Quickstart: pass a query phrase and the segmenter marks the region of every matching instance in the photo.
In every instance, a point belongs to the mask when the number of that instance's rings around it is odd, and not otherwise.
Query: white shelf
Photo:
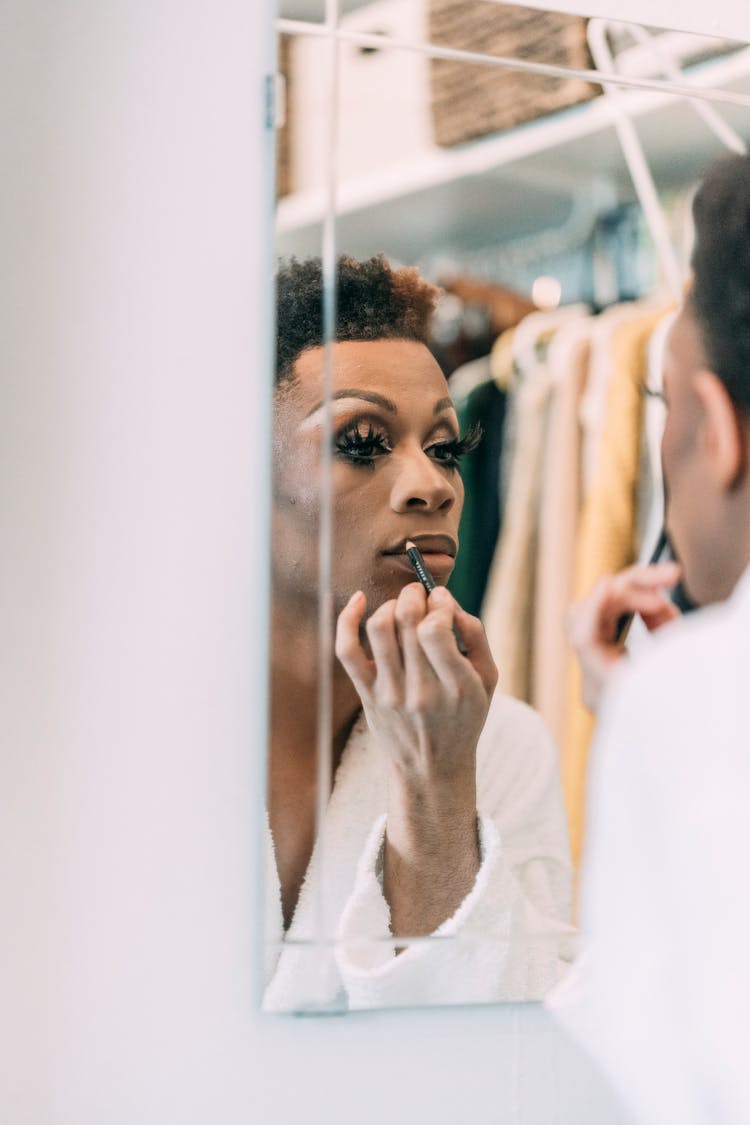
[[[338,185],[337,238],[340,249],[359,256],[381,250],[403,261],[414,261],[435,248],[435,231],[446,247],[480,245],[491,228],[496,238],[513,237],[564,221],[574,196],[593,182],[611,184],[620,199],[632,197],[629,178],[613,126],[615,112],[611,98],[600,97],[544,119],[452,149],[429,148],[413,158]],[[638,129],[659,186],[672,187],[690,181],[723,148],[686,99],[658,91],[628,91],[622,96]],[[280,201],[277,212],[277,246],[279,254],[319,253],[322,221],[327,204],[323,191],[288,196]],[[746,48],[694,68],[689,81],[696,89],[719,89],[750,95],[750,48]],[[718,111],[750,143],[750,107],[717,104]]]

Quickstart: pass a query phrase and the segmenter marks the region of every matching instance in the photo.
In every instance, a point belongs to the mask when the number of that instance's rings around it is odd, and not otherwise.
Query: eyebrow
[[[345,388],[334,392],[331,396],[331,400],[337,400],[347,398],[357,398],[380,406],[388,412],[396,415],[398,411],[396,404],[391,400],[375,392],[370,392],[362,390],[349,388]],[[325,401],[323,400],[315,405],[305,416],[307,418],[323,408]]]
[[[331,396],[331,400],[350,398],[360,399],[381,407],[391,414],[398,414],[398,408],[393,401],[377,393],[353,388],[345,388],[334,392]],[[437,401],[433,413],[438,414],[448,408],[453,409],[453,402],[449,395]],[[314,406],[304,417],[308,418],[324,407],[324,400]]]

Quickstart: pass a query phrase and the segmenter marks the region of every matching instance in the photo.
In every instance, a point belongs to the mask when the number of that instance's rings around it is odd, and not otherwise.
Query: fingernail
[[[353,592],[347,604],[349,608],[352,607],[360,601],[364,596],[363,592],[360,590]]]
[[[439,604],[446,604],[451,598],[451,596],[447,589],[443,587],[435,587],[430,595],[431,600]]]

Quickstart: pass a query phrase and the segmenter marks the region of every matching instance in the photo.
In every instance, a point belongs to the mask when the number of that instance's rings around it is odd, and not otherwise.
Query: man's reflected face
[[[332,423],[333,580],[334,608],[338,611],[357,588],[365,591],[370,612],[415,578],[404,552],[405,539],[416,539],[437,582],[444,585],[453,569],[464,490],[456,463],[460,453],[458,423],[443,373],[426,346],[413,340],[381,340],[334,344]],[[274,497],[273,568],[276,594],[305,603],[317,596],[322,440],[324,423],[323,388],[324,348],[304,351],[295,364],[295,378],[277,391],[274,422]]]
[[[691,598],[698,603],[714,600],[711,594],[715,584],[716,559],[714,549],[716,529],[717,497],[712,487],[701,436],[702,412],[700,400],[693,383],[695,374],[707,365],[698,324],[688,303],[681,310],[670,331],[665,352],[664,387],[667,415],[662,441],[662,459],[666,499],[666,527],[676,554],[684,569],[684,586]]]

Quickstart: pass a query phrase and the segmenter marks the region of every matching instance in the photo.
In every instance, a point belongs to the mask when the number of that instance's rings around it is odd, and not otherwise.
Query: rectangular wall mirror
[[[343,6],[332,24],[322,3],[289,2],[279,12],[279,64],[285,95],[278,131],[276,247],[279,260],[272,550],[271,733],[268,765],[265,1008],[270,1012],[325,1012],[412,1005],[539,1001],[565,974],[576,952],[576,873],[585,853],[586,771],[594,720],[581,703],[577,668],[565,635],[566,607],[600,575],[652,554],[664,518],[659,446],[664,409],[658,397],[664,341],[690,267],[692,190],[711,161],[750,142],[750,47],[739,43],[474,0],[384,0]]]

